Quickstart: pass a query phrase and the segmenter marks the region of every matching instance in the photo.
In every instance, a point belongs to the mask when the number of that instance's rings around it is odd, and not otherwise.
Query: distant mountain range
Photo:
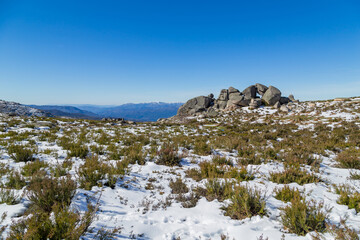
[[[85,119],[90,119],[97,120],[102,118],[98,115],[92,112],[83,110],[72,106],[67,106],[47,105],[27,105],[30,107],[48,112],[55,116],[62,117],[76,118]]]
[[[167,118],[176,115],[178,109],[183,103],[169,103],[157,102],[155,103],[144,103],[134,104],[130,103],[117,106],[84,105],[56,106],[58,105],[28,105],[30,107],[42,110],[50,113],[55,116],[62,117],[78,118],[91,119],[99,119],[107,117],[114,118],[123,118],[127,120],[142,121],[155,121],[161,118]]]

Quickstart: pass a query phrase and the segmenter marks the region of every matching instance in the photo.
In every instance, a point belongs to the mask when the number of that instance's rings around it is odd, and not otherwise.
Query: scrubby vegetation
[[[302,237],[308,233],[321,239],[331,235],[336,239],[358,239],[360,229],[355,223],[359,222],[360,203],[359,186],[360,165],[359,152],[360,141],[359,114],[360,104],[346,103],[336,106],[325,102],[309,108],[305,102],[301,110],[285,114],[270,108],[258,109],[253,111],[241,110],[213,118],[193,118],[185,124],[171,123],[138,123],[130,126],[112,122],[68,119],[0,117],[0,204],[5,213],[0,221],[0,232],[5,239],[109,239],[127,238],[152,239],[140,231],[142,225],[155,225],[173,232],[178,231],[180,236],[190,236],[186,223],[191,223],[192,229],[204,228],[204,234],[195,238],[231,239],[238,236],[228,236],[223,227],[229,225],[229,229],[239,225],[252,231],[257,231],[249,227],[261,218],[258,235],[266,240],[267,233],[281,230],[285,240],[291,232]],[[208,233],[203,224],[208,216],[215,217],[219,227]],[[332,117],[339,107],[348,118]],[[339,211],[329,212],[331,207],[343,210],[340,217]],[[325,202],[316,202],[310,199],[324,199]],[[166,215],[169,209],[177,214]],[[193,210],[200,215],[188,214]],[[136,227],[128,227],[128,221]],[[325,117],[323,111],[330,112]],[[176,239],[179,235],[170,235]]]
[[[320,203],[313,201],[312,200],[308,201],[303,198],[296,197],[291,200],[291,204],[282,209],[281,220],[285,228],[289,231],[296,234],[301,235],[314,231],[319,232],[324,232],[326,229],[326,224],[328,220],[328,215],[331,209],[324,207],[324,203],[320,202]]]

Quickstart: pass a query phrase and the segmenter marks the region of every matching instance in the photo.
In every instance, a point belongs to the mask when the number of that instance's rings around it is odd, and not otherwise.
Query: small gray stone
[[[288,98],[292,101],[295,101],[294,95],[292,94],[290,94]]]

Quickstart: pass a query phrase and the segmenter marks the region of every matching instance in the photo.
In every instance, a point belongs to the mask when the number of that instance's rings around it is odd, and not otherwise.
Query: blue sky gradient
[[[168,102],[183,102],[192,97],[214,93],[216,97],[221,89],[231,86],[242,89],[257,82],[278,87],[286,95],[292,93],[301,100],[360,96],[360,1],[307,0],[297,1],[144,1],[135,0],[127,1],[96,1],[40,0],[24,1],[0,0],[0,99],[10,100],[28,104],[115,104],[159,101]]]

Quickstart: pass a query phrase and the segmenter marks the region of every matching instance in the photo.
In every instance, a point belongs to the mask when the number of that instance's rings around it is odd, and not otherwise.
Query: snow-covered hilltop
[[[316,236],[320,239],[359,239],[360,221],[360,97],[333,101],[303,102],[294,101],[288,106],[292,111],[283,111],[273,106],[263,106],[253,109],[249,106],[238,108],[212,116],[201,113],[186,117],[187,121],[175,123],[167,121],[129,125],[99,121],[49,118],[45,119],[14,117],[0,117],[0,175],[1,179],[0,202],[0,225],[3,237],[10,239],[82,239],[284,239],[311,239]]]
[[[1,100],[0,101],[0,114],[3,114],[13,116],[25,116],[44,117],[48,117],[52,116],[50,113],[37,109],[23,105],[18,103]]]

